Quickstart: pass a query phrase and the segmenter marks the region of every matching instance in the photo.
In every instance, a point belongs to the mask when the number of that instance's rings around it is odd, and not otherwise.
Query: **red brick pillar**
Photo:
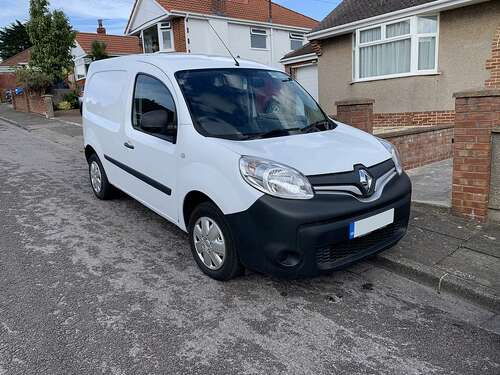
[[[15,110],[17,109],[16,106],[16,101],[15,88],[10,90],[11,92],[11,97],[13,109]]]
[[[348,100],[338,101],[334,104],[337,106],[337,113],[336,118],[340,121],[369,133],[373,133],[373,106],[375,101],[372,99],[350,99]]]
[[[500,125],[500,89],[484,89],[486,90],[463,92],[454,94],[456,101],[455,135],[452,198],[452,209],[455,214],[481,221],[487,220],[490,186],[490,178],[492,158],[492,132],[493,128]]]

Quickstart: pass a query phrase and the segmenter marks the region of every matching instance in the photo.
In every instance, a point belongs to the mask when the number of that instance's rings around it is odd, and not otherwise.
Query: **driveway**
[[[500,337],[477,326],[488,312],[400,277],[371,263],[363,263],[344,271],[312,280],[284,281],[253,273],[228,283],[220,283],[207,278],[197,268],[191,257],[186,235],[126,195],[105,203],[95,199],[88,184],[79,128],[57,127],[38,127],[31,132],[0,122],[0,374],[406,374],[500,374]]]

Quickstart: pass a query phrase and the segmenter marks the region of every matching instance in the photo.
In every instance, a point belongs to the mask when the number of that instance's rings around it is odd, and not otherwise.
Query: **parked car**
[[[284,277],[309,277],[344,267],[393,245],[404,236],[409,221],[411,182],[403,170],[396,150],[390,143],[329,118],[311,96],[287,74],[253,62],[239,61],[238,67],[231,58],[175,54],[157,54],[125,57],[94,62],[90,68],[85,91],[83,124],[85,148],[92,188],[98,199],[112,198],[115,187],[125,192],[188,233],[193,256],[201,270],[214,279],[227,280],[241,274],[244,268]]]

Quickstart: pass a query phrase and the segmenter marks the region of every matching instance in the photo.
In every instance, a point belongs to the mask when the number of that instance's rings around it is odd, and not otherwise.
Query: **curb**
[[[424,284],[435,289],[439,293],[443,292],[457,296],[475,304],[479,305],[495,313],[500,313],[500,295],[495,294],[490,288],[478,284],[474,284],[462,278],[437,268],[424,265],[402,257],[396,257],[388,253],[381,253],[375,258],[375,262],[383,267],[417,282]]]
[[[23,127],[20,123],[16,121],[3,116],[0,116],[0,120],[1,120],[15,126],[27,131],[30,131],[27,128]]]

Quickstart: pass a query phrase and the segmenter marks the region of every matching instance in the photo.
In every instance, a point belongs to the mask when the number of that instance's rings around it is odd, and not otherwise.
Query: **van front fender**
[[[178,184],[179,202],[178,213],[179,221],[179,225],[182,229],[186,229],[184,224],[188,218],[184,218],[183,208],[185,203],[186,196],[191,192],[199,192],[205,195],[216,204],[223,214],[227,215],[247,210],[256,200],[260,198],[263,194],[245,183],[237,170],[232,173],[223,173],[217,169],[206,164],[198,163],[192,163],[180,169]]]

